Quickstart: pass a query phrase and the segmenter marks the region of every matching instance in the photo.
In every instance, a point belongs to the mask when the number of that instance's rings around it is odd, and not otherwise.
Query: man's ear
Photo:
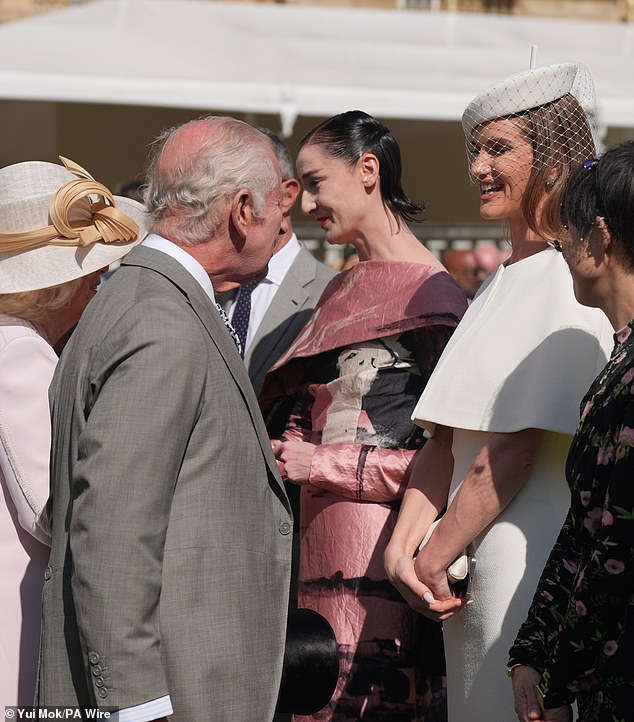
[[[284,215],[289,213],[296,201],[301,189],[299,181],[293,177],[282,181],[282,195],[280,203],[280,207]]]
[[[253,218],[253,207],[251,194],[248,189],[242,188],[236,193],[231,202],[231,209],[230,216],[235,230],[241,238],[245,239]]]
[[[363,185],[368,189],[376,185],[379,180],[379,167],[380,165],[377,157],[372,153],[364,153],[358,161],[358,168],[359,168]]]

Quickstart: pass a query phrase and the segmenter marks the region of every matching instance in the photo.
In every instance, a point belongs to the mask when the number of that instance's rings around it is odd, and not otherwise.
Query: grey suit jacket
[[[273,299],[255,336],[249,347],[244,360],[256,394],[260,391],[268,371],[292,343],[309,318],[326,285],[337,272],[318,261],[314,257],[303,245],[300,251],[290,267]],[[221,301],[227,309],[236,292],[222,296]]]
[[[52,551],[43,594],[43,625],[37,702],[42,705],[79,705],[127,708],[170,694],[177,722],[249,722],[272,719],[282,669],[292,534],[290,510],[257,404],[243,364],[215,309],[195,280],[174,260],[159,251],[141,247],[134,250],[87,308],[60,361],[51,389],[53,434],[52,457]]]

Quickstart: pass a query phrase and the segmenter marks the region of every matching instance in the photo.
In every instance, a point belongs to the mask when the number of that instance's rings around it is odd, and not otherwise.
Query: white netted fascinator
[[[501,120],[513,120],[523,138],[530,140],[533,147],[533,166],[556,166],[562,164],[581,162],[594,154],[597,140],[597,117],[594,85],[588,69],[578,63],[563,63],[535,68],[510,77],[481,93],[472,100],[463,113],[462,122],[467,144],[467,154],[470,168],[481,148],[489,142],[493,156],[505,148],[489,138],[487,129],[504,130],[512,136],[512,130],[508,123],[502,124]]]

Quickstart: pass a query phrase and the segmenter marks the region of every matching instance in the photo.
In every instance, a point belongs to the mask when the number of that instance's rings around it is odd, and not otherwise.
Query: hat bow
[[[73,246],[84,247],[99,242],[108,244],[117,243],[130,243],[139,236],[139,227],[135,221],[126,214],[116,208],[114,197],[108,188],[94,179],[84,168],[72,161],[60,156],[63,165],[77,177],[61,186],[52,196],[49,207],[49,218],[51,222],[47,227],[16,233],[0,234],[0,253],[18,253],[49,245]],[[71,210],[81,199],[87,199],[90,207],[91,222],[85,225],[70,222]]]

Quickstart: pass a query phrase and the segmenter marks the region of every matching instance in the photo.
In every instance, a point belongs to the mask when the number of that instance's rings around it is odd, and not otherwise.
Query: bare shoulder
[[[445,271],[445,268],[441,262],[429,249],[425,247],[421,241],[417,241],[418,247],[410,260],[417,262],[424,263],[435,268]]]

